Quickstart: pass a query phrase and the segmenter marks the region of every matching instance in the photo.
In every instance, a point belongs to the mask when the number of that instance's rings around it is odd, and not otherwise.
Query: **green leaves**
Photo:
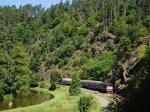
[[[82,26],[78,27],[78,35],[80,35],[85,36],[88,31],[87,27],[84,25],[80,25]]]
[[[150,31],[150,16],[147,16],[144,20],[144,24]]]
[[[63,45],[55,51],[54,57],[55,56],[59,58],[61,58],[70,57],[75,50],[75,46],[70,44],[68,45]]]
[[[111,52],[107,52],[105,53],[101,56],[96,58],[97,59],[89,59],[87,63],[83,65],[83,74],[87,74],[86,75],[88,76],[86,77],[85,76],[85,75],[82,76],[82,73],[81,76],[82,78],[86,78],[93,79],[97,80],[102,79],[104,80],[106,76],[104,75],[110,70],[114,64],[115,60],[116,59],[114,54]]]
[[[7,57],[5,52],[1,50],[0,53],[1,58],[0,61],[0,78],[1,82],[3,82],[5,86],[6,87],[1,90],[3,90],[5,94],[10,93],[15,94],[17,91],[24,92],[19,89],[23,87],[23,86],[29,89],[30,83],[30,77],[31,71],[29,69],[29,56],[26,51],[24,47],[21,43],[19,43],[15,46],[13,47],[10,53],[10,54],[11,55],[7,54]],[[8,63],[8,58],[6,58],[9,57],[10,58]]]
[[[132,48],[131,40],[127,37],[122,37],[120,41],[119,51],[120,50],[119,52],[119,56],[122,57],[128,58],[130,55]]]
[[[69,94],[72,96],[78,96],[80,93],[81,92],[80,87],[81,86],[80,83],[80,78],[78,73],[77,72],[73,75],[71,85],[70,83]]]
[[[64,23],[62,29],[63,33],[67,36],[70,36],[71,34],[71,30],[72,30],[70,25],[68,23]]]
[[[80,112],[89,112],[89,110],[93,103],[93,97],[91,96],[81,96],[79,101],[78,104],[78,108]]]
[[[53,90],[57,89],[58,85],[62,78],[61,74],[57,71],[53,71],[50,77],[50,82],[51,86],[50,89]]]

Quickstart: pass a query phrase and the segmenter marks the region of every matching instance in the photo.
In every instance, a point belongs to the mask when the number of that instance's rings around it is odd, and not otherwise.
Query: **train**
[[[113,85],[110,83],[106,83],[102,81],[98,81],[88,80],[80,80],[81,87],[89,89],[96,90],[101,91],[99,92],[113,93]],[[64,85],[70,85],[72,80],[71,78],[62,78],[62,82],[60,82]]]

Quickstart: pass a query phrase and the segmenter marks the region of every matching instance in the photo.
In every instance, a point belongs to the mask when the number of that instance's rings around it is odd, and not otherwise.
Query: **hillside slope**
[[[0,62],[0,100],[3,99],[3,95],[10,94],[15,95],[27,90],[31,86],[37,86],[39,81],[41,81],[40,77],[45,81],[50,82],[50,75],[56,72],[60,74],[63,77],[72,77],[73,74],[79,74],[81,79],[100,80],[113,83],[116,93],[124,93],[124,87],[126,90],[128,83],[132,82],[132,78],[136,78],[136,74],[142,73],[140,70],[145,73],[147,63],[145,64],[145,58],[149,49],[150,21],[150,0],[83,0],[72,0],[72,3],[67,0],[65,3],[61,2],[59,4],[53,5],[49,8],[45,10],[41,5],[33,6],[30,4],[17,8],[14,6],[8,6],[0,7],[0,57],[1,55]],[[142,66],[141,63],[144,63]]]

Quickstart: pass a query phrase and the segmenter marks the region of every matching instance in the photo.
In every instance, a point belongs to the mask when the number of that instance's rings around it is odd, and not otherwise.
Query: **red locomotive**
[[[81,80],[80,83],[81,81],[81,85],[83,88],[87,88],[100,91],[101,92],[107,92],[112,93],[113,91],[113,87],[111,83],[106,83],[102,81],[98,81],[88,80]],[[73,79],[67,78],[63,78],[62,80],[62,84],[66,85],[70,85],[70,84],[72,80]]]

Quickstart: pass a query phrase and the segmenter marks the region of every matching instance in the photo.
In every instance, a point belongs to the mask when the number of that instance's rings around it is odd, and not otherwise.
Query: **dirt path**
[[[100,94],[102,93],[100,93],[97,91],[96,91],[85,89],[82,88],[82,91],[90,94],[98,99],[101,106],[103,107],[107,107],[109,103],[109,101]]]

